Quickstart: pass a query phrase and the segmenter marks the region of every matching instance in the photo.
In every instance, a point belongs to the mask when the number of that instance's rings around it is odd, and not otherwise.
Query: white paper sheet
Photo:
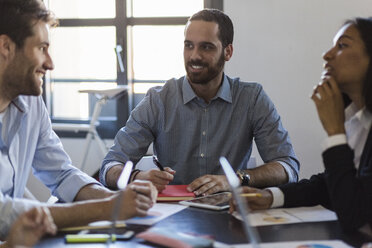
[[[300,219],[301,219],[302,222],[311,222],[330,221],[337,220],[337,218],[336,214],[332,211],[325,208],[319,205],[318,206],[310,207],[291,208],[287,208],[283,211]]]
[[[316,240],[318,241],[298,241],[282,242],[266,243],[262,243],[260,244],[260,248],[353,248],[342,241],[338,240],[334,240],[320,241]],[[214,242],[214,248],[250,248],[253,247],[249,244],[242,244],[230,245],[218,242]]]
[[[337,216],[334,212],[324,208],[321,205],[313,207],[287,208],[270,209],[266,210],[251,211],[250,216],[251,226],[257,226],[274,225],[295,223],[306,222],[313,222],[330,221],[337,220]],[[237,212],[233,214],[236,218],[241,220],[241,218]]]
[[[136,217],[129,219],[124,222],[127,224],[131,224],[148,225],[152,225],[167,217],[176,213],[188,207],[186,206],[175,204],[157,203],[148,211],[148,215],[144,217]]]

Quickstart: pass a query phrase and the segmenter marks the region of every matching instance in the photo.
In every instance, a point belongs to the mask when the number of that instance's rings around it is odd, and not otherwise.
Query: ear
[[[4,58],[5,59],[9,58],[13,53],[14,55],[15,48],[16,50],[16,46],[15,44],[8,35],[3,34],[1,35],[0,36],[0,56]]]
[[[224,51],[225,61],[229,61],[231,59],[233,52],[233,46],[234,45],[230,44],[225,48],[224,47]]]

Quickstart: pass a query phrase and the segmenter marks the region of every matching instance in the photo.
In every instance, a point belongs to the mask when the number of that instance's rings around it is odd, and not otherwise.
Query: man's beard
[[[29,64],[27,59],[23,59],[21,62],[18,57],[18,59],[9,64],[5,71],[3,75],[3,85],[2,89],[7,97],[11,100],[20,95],[32,95],[37,96],[41,94],[43,90],[39,86],[39,82],[36,82],[37,79],[34,73],[32,68],[27,68],[27,71],[24,70]]]
[[[223,70],[225,62],[224,57],[224,53],[222,52],[220,57],[216,65],[212,66],[199,60],[192,60],[188,62],[187,61],[186,68],[188,79],[192,82],[190,83],[199,84],[203,84],[201,85],[207,84],[216,77]],[[189,69],[192,65],[199,65],[205,67],[203,68],[207,68],[207,72],[197,73],[190,72]]]

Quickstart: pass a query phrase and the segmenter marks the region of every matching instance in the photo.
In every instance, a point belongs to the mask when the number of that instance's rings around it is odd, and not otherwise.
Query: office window
[[[51,51],[51,55],[54,60],[55,66],[55,70],[51,71],[52,85],[51,112],[55,118],[80,119],[89,119],[88,94],[79,94],[79,90],[99,88],[99,89],[106,88],[115,87],[116,83],[116,58],[112,48],[116,46],[115,32],[115,28],[111,26],[105,27],[61,27],[51,31],[51,37],[52,42]]]
[[[183,62],[183,39],[184,25],[173,25],[151,26],[143,25],[141,26],[136,26],[128,27],[128,51],[131,51],[132,56],[128,57],[128,66],[132,69],[128,74],[128,79],[133,85],[133,105],[137,105],[149,88],[158,85],[163,85],[163,82],[173,77],[179,77],[185,74]],[[152,37],[150,41],[147,37]]]
[[[115,18],[115,0],[48,0],[49,8],[54,12],[57,17],[62,19],[71,18],[90,18],[94,19],[103,18]]]
[[[151,0],[127,0],[127,16],[130,17],[180,17],[189,16],[198,11],[204,7],[204,2],[200,0],[155,0],[157,1]]]
[[[72,123],[89,123],[96,100],[94,96],[80,93],[78,90],[111,88],[117,85],[128,85],[131,89],[116,101],[108,101],[102,110],[98,130],[101,136],[105,138],[113,138],[119,128],[125,124],[130,112],[144,96],[149,88],[158,85],[163,85],[165,81],[173,77],[179,77],[185,74],[183,62],[183,39],[184,25],[190,15],[205,7],[222,9],[222,0],[131,0],[46,0],[46,4],[56,15],[60,22],[59,27],[51,30],[51,54],[56,68],[48,75],[45,85],[45,92],[44,96],[53,122]],[[72,133],[57,133],[62,136],[76,136]],[[114,50],[119,47],[120,53]]]

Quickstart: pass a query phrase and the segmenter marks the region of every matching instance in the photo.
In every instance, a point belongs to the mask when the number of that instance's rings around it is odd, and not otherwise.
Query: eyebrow
[[[210,42],[202,42],[199,44],[204,45],[209,45],[216,46],[214,43]]]
[[[199,42],[198,45],[210,45],[214,47],[216,47],[216,45],[214,43],[206,41],[201,41],[203,42]],[[189,40],[188,40],[184,40],[184,44],[189,43],[195,44],[191,41]]]
[[[49,47],[50,45],[50,43],[45,41],[40,42],[40,45],[45,45]]]
[[[338,38],[337,41],[338,41],[344,38],[352,40],[354,40],[354,38],[348,35],[344,34]]]

